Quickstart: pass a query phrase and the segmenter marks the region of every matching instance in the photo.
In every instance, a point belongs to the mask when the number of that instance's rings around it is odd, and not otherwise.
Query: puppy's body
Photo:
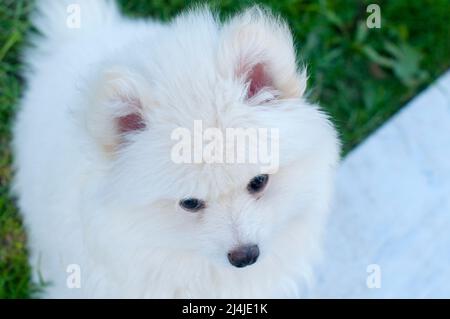
[[[320,239],[331,196],[333,174],[338,158],[338,146],[335,131],[324,115],[302,98],[305,87],[305,75],[297,72],[291,36],[284,24],[260,10],[252,9],[222,25],[205,9],[188,12],[167,25],[149,21],[131,21],[120,16],[114,5],[105,1],[79,1],[81,10],[80,28],[68,28],[65,1],[39,1],[39,11],[32,20],[45,37],[34,38],[35,47],[25,56],[29,65],[28,86],[16,123],[14,144],[16,173],[15,187],[29,236],[30,260],[35,274],[49,283],[45,297],[138,297],[185,298],[296,297],[304,283],[311,279],[311,267],[320,255]],[[266,190],[258,198],[247,192],[246,185],[260,170],[256,165],[204,164],[177,164],[171,161],[171,132],[178,127],[191,128],[193,120],[201,120],[204,126],[224,129],[230,127],[276,128],[280,130],[280,169],[271,176]],[[227,259],[227,251],[247,243],[257,244],[261,252],[257,262],[245,268],[234,268]],[[185,197],[201,198],[207,203],[206,208],[198,213],[185,212],[177,203]]]

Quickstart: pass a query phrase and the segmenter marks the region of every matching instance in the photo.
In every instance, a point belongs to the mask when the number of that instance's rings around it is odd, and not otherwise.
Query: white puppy
[[[136,297],[187,298],[296,297],[310,280],[312,267],[320,255],[320,243],[332,191],[333,177],[338,158],[339,146],[335,130],[319,108],[305,101],[306,75],[297,69],[292,37],[286,24],[262,9],[252,8],[223,23],[205,8],[188,11],[167,24],[150,21],[131,20],[120,15],[114,3],[103,0],[40,0],[32,22],[43,35],[34,37],[25,58],[28,66],[27,86],[15,127],[14,147],[16,176],[15,188],[28,232],[28,240],[35,279],[41,278],[48,283],[44,297]],[[279,164],[269,174],[263,173],[260,164],[207,162],[179,163],[173,159],[174,132],[178,128],[192,128],[195,120],[201,121],[203,128],[215,128],[222,132],[229,128],[277,128],[279,136]]]

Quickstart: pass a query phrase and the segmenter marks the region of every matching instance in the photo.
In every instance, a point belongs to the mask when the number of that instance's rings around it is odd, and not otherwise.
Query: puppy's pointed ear
[[[144,106],[146,102],[144,91],[142,87],[143,80],[139,75],[135,74],[124,68],[115,67],[102,72],[95,82],[93,86],[89,89],[92,93],[89,103],[89,107],[86,112],[86,121],[89,132],[100,146],[106,151],[114,151],[129,139],[133,135],[145,129],[147,124],[144,114]]]
[[[258,7],[254,7],[231,19],[224,27],[222,34],[221,50],[219,50],[219,60],[221,71],[227,73],[231,70],[233,76],[246,84],[247,92],[247,99],[251,99],[263,91],[272,91],[275,98],[298,98],[302,96],[306,87],[306,72],[298,73],[292,36],[288,26],[282,21],[265,10]]]

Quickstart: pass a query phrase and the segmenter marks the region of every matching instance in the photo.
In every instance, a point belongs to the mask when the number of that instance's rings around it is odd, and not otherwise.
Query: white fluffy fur
[[[27,89],[16,121],[14,142],[16,175],[15,189],[28,231],[28,240],[35,277],[41,276],[49,285],[45,291],[45,297],[137,297],[186,298],[297,297],[302,286],[311,279],[313,266],[320,254],[320,243],[332,191],[333,175],[338,159],[339,146],[334,128],[316,106],[308,104],[303,97],[307,76],[297,70],[291,33],[283,22],[261,9],[252,8],[222,24],[205,8],[186,12],[167,24],[123,18],[113,3],[102,0],[55,1],[40,0],[33,21],[44,36],[31,39],[35,47],[27,52],[26,58],[30,71],[27,75]],[[259,201],[246,192],[246,183],[258,173],[256,167],[241,165],[174,164],[170,159],[171,131],[178,126],[191,127],[194,119],[201,119],[206,127],[271,127],[280,129],[280,167]],[[256,96],[251,102],[245,99],[247,85],[236,74],[240,69],[262,62],[268,67],[275,91],[276,100],[262,105]],[[114,119],[134,107],[130,101],[139,102],[139,111],[147,124],[145,131],[120,137],[115,130]],[[227,261],[227,251],[241,243],[257,243],[262,253],[256,263],[243,269],[234,267]],[[192,196],[206,200],[208,207],[198,214],[184,212],[178,205],[179,199]],[[66,28],[66,3],[81,4],[81,29]],[[81,289],[69,289],[66,285],[68,264],[81,265]]]

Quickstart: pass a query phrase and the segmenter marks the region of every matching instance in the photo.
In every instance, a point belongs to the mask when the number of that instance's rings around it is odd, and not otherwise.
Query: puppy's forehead
[[[201,121],[204,128],[210,127],[225,128],[233,125],[236,117],[245,118],[249,110],[245,108],[243,97],[245,91],[245,87],[233,78],[226,78],[216,73],[215,66],[211,66],[211,70],[202,70],[194,65],[189,66],[187,61],[175,71],[168,71],[173,73],[166,76],[162,79],[155,78],[152,87],[149,89],[157,107],[149,106],[155,113],[159,113],[163,118],[183,127],[193,127],[195,121]]]

